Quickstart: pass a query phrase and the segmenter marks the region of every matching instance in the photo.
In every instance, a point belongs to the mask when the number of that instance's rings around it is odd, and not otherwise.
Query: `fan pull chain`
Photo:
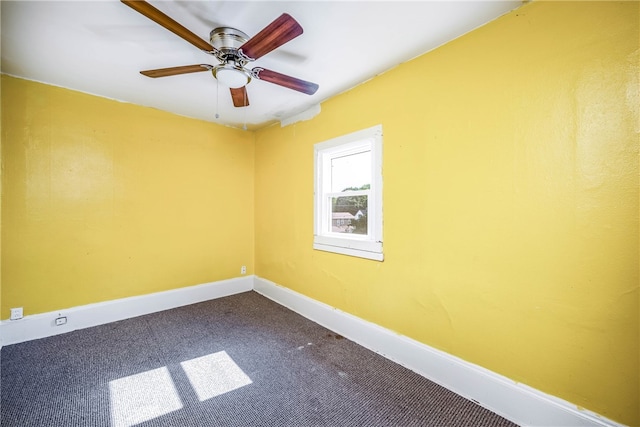
[[[216,107],[215,118],[218,119],[219,117],[219,113],[218,115],[219,109],[219,83],[217,79],[216,80]]]
[[[245,105],[243,115],[243,120],[244,124],[243,126],[243,130],[247,131],[246,118],[246,111],[248,107],[247,102],[247,91],[245,90],[243,94],[244,100],[243,104]]]

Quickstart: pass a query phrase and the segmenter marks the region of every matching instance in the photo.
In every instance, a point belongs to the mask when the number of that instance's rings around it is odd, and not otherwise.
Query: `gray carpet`
[[[0,426],[177,426],[514,426],[511,422],[352,342],[253,292],[241,294],[34,341],[3,347],[1,353]]]

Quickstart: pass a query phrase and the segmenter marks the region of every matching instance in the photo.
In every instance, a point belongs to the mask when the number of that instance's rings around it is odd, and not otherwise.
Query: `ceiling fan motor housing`
[[[241,59],[238,54],[238,50],[249,38],[249,36],[243,32],[234,28],[228,27],[219,27],[212,30],[210,34],[210,42],[212,46],[218,50],[219,54],[218,56],[221,61],[228,62],[232,59],[236,62],[245,62],[237,65],[243,66],[246,62]]]
[[[250,38],[244,32],[230,27],[218,27],[211,31],[210,36],[210,43],[217,51],[215,55],[222,64],[213,67],[212,72],[213,76],[219,81],[225,85],[232,88],[236,88],[244,86],[251,81],[251,74],[243,68],[247,61],[238,55],[238,49]]]

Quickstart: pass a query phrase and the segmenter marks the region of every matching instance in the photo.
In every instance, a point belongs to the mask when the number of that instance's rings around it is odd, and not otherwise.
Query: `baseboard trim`
[[[623,427],[622,425],[586,410],[578,409],[575,405],[525,385],[441,351],[317,301],[260,277],[254,277],[254,291],[351,340],[396,362],[466,398],[472,400],[519,425],[526,426],[600,427],[607,426]]]
[[[236,278],[197,285],[144,295],[108,301],[65,309],[52,312],[26,316],[19,320],[5,320],[0,323],[0,336],[2,346],[38,339],[121,320],[231,295],[253,290],[254,276],[245,276]],[[55,319],[62,316],[67,317],[67,324],[59,326],[55,326]]]

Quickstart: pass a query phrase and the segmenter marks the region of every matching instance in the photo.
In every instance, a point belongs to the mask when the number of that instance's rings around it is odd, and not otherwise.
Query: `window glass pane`
[[[360,195],[358,196],[340,196],[331,198],[331,231],[337,233],[350,233],[354,234],[367,235],[368,226],[367,221],[368,195]]]
[[[331,158],[331,187],[330,192],[341,192],[347,189],[353,190],[360,189],[366,185],[369,187],[371,182],[371,151],[362,152],[338,157]]]

